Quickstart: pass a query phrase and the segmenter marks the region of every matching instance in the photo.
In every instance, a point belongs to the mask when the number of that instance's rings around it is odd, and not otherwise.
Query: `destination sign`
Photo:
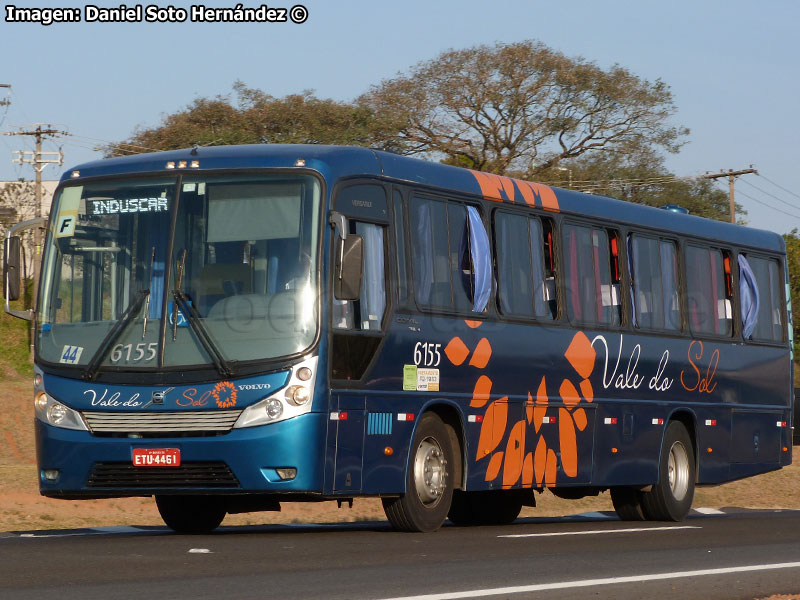
[[[165,212],[169,210],[168,199],[164,197],[152,197],[148,198],[114,199],[92,200],[87,201],[88,214],[93,215],[112,215],[130,213]]]

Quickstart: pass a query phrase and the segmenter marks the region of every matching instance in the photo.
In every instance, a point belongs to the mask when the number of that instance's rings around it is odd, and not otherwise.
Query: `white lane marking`
[[[193,548],[187,551],[189,552],[187,553],[206,554],[210,554],[213,552],[209,549],[205,548]]]
[[[663,531],[670,530],[695,529],[702,529],[702,527],[696,526],[665,526],[663,527],[631,528],[620,529],[600,530],[572,531],[564,532],[537,533],[525,534],[501,535],[496,537],[501,538],[517,538],[540,537],[573,536],[571,535],[592,535],[637,532]]]
[[[712,508],[706,508],[700,507],[702,508],[696,508],[692,510],[702,514],[707,515],[724,515],[725,513],[720,510]]]
[[[789,562],[757,565],[747,565],[735,567],[663,573],[580,580],[498,588],[493,588],[434,594],[390,598],[385,600],[456,600],[464,598],[470,598],[554,590],[629,583],[648,582],[656,580],[664,580],[760,571],[800,568],[800,562]]]
[[[110,535],[126,533],[143,533],[148,530],[130,526],[119,526],[117,527],[107,527],[91,528],[86,531],[52,534],[26,533],[19,534],[20,538],[50,538],[73,537],[84,537],[91,536]]]

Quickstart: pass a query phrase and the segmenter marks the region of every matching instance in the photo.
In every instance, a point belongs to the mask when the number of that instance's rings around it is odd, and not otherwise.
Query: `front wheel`
[[[155,497],[158,510],[165,524],[178,533],[187,534],[198,534],[209,533],[218,527],[226,515],[226,511],[222,498],[213,496],[181,496],[165,495]]]
[[[659,481],[650,491],[642,494],[641,505],[644,514],[649,520],[670,521],[681,521],[688,515],[693,500],[695,485],[695,460],[692,442],[684,425],[677,421],[671,421],[667,428],[662,447],[659,470]]]
[[[441,527],[449,511],[453,493],[453,474],[447,471],[454,462],[454,454],[448,429],[438,416],[433,413],[424,413],[420,419],[411,447],[408,469],[407,492],[399,498],[384,498],[382,502],[386,516],[395,530],[417,532],[431,532]]]

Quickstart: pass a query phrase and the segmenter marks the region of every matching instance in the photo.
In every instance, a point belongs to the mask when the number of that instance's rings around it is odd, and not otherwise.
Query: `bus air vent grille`
[[[171,489],[214,488],[237,489],[242,486],[227,464],[223,462],[187,462],[175,467],[136,467],[129,463],[94,463],[87,485],[88,488],[119,489]]]
[[[227,432],[231,430],[242,411],[238,410],[221,410],[216,411],[156,412],[119,413],[111,412],[82,412],[83,416],[91,432],[97,434],[159,433],[172,434],[180,433]]]

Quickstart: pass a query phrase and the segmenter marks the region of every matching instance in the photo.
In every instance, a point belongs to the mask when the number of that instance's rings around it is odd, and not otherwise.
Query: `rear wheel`
[[[421,416],[411,447],[408,470],[407,492],[399,498],[384,498],[382,502],[386,516],[394,528],[401,531],[424,532],[434,531],[442,525],[450,509],[453,492],[453,475],[447,470],[453,463],[454,452],[447,427],[435,413],[426,413]]]
[[[620,519],[624,521],[642,521],[646,519],[642,507],[642,492],[636,489],[628,487],[614,487],[610,489],[613,506]]]
[[[156,497],[157,508],[165,524],[176,532],[186,534],[201,534],[211,532],[220,525],[226,514],[224,503],[222,497],[208,496],[178,496],[166,495]]]
[[[452,504],[448,516],[449,520],[455,524],[464,526],[473,525],[503,525],[512,523],[519,516],[523,503],[523,497],[520,493],[495,491],[465,492],[456,490],[454,494]]]
[[[687,516],[692,504],[695,486],[695,460],[692,442],[684,425],[677,421],[672,421],[668,426],[662,447],[659,472],[659,480],[649,493],[642,493],[642,509],[646,517],[651,520],[674,521],[681,521]]]

